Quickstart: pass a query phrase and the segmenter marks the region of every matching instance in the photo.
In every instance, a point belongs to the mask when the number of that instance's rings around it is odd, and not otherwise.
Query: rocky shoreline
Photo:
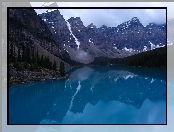
[[[68,77],[67,73],[64,77],[61,77],[59,72],[57,71],[52,70],[43,68],[38,69],[34,70],[31,70],[33,71],[27,69],[18,71],[11,65],[9,69],[9,83],[10,87],[12,85],[26,83],[41,81],[45,80],[60,79]]]

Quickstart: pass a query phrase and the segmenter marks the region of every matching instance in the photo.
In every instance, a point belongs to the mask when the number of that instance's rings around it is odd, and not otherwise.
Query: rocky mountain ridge
[[[71,65],[66,62],[66,61],[62,59],[59,50],[59,44],[54,37],[47,25],[37,14],[34,10],[35,9],[17,9],[13,8],[8,10],[8,64],[9,62],[8,74],[9,84],[17,84],[27,82],[38,81],[44,79],[49,79],[58,78],[62,77],[64,70],[66,71],[70,69]],[[61,67],[63,64],[63,68]]]
[[[135,17],[128,21],[121,24],[116,27],[108,27],[104,25],[98,28],[92,23],[86,27],[84,25],[79,16],[75,18],[73,17],[67,20],[64,19],[59,10],[55,10],[46,13],[38,14],[45,22],[53,34],[59,42],[62,55],[67,54],[69,55],[70,59],[82,63],[87,64],[93,61],[95,57],[100,57],[100,56],[112,58],[121,58],[125,57],[142,52],[165,46],[166,44],[166,24],[158,25],[154,23],[149,23],[145,28],[141,23],[137,17]]]
[[[47,25],[37,14],[33,9],[10,9],[9,12],[9,51],[11,51],[10,47],[13,45],[15,48],[15,54],[17,55],[19,49],[20,49],[25,46],[26,47],[28,47],[30,51],[34,51],[36,53],[37,49],[38,51],[38,53],[41,57],[41,55],[48,56],[51,61],[52,62],[56,61],[57,65],[57,68],[59,68],[59,63],[64,60],[62,60],[60,59],[59,48],[59,44],[54,37],[51,32]],[[65,61],[65,65],[66,69],[69,69],[71,66],[67,63]],[[21,50],[18,54],[22,54]],[[32,52],[30,55],[31,58],[32,54]]]

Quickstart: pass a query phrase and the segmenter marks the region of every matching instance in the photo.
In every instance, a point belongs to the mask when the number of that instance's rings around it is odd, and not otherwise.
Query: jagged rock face
[[[143,26],[138,19],[139,18],[132,18],[132,20],[130,20],[117,26],[116,28],[106,28],[107,33],[108,32],[111,32],[111,34],[107,37],[110,38],[110,45],[113,46],[113,45],[118,49],[124,49],[125,47],[129,49],[132,48],[130,49],[138,50],[142,49],[145,47],[141,47],[140,43],[144,28]]]
[[[35,50],[35,52],[38,48],[39,55],[41,55],[48,56],[51,61],[54,62],[54,59],[56,62],[58,67],[61,60],[60,61],[59,54],[59,46],[58,42],[56,42],[54,37],[47,25],[37,14],[34,9],[10,9],[9,12],[9,45],[14,45],[18,52],[18,48],[21,48],[23,45],[29,47],[31,51]],[[69,65],[65,63],[65,67],[70,67]]]
[[[106,39],[104,43],[108,43],[108,48],[111,47],[117,47],[117,49],[124,49],[125,47],[129,49],[138,50],[142,51],[145,45],[149,50],[151,45],[150,45],[149,41],[156,45],[160,45],[161,46],[166,44],[166,27],[167,26],[163,25],[150,24],[145,27],[142,25],[138,19],[139,18],[132,18],[132,20],[130,20],[117,26],[118,27],[109,27],[103,26],[100,28],[99,29],[101,32],[103,37],[104,35]],[[102,43],[100,42],[99,42],[100,44]]]
[[[54,36],[59,44],[60,44],[61,48],[64,44],[68,44],[70,47],[74,48],[78,47],[77,46],[75,42],[75,40],[72,35],[71,35],[69,30],[67,26],[67,23],[63,17],[60,13],[59,10],[54,10],[56,11],[46,12],[48,13],[39,14],[39,15],[45,22],[48,26]]]
[[[86,32],[86,28],[83,24],[83,23],[80,18],[81,17],[75,17],[77,18],[71,17],[72,18],[68,19],[69,24],[71,25],[71,29],[73,33],[80,42],[81,43],[82,43],[81,47],[82,49],[82,45],[87,46],[88,45],[89,47],[88,38],[88,34]]]
[[[141,52],[150,50],[154,48],[161,47],[166,45],[166,24],[158,25],[153,23],[149,23],[145,28],[136,16],[128,21],[121,24],[116,27],[108,27],[104,25],[98,28],[92,23],[86,27],[84,26],[82,21],[81,21],[80,17],[75,17],[77,18],[72,17],[66,21],[63,17],[58,10],[50,12],[41,14],[40,15],[45,21],[61,44],[61,48],[68,52],[71,58],[77,61],[82,62],[72,57],[71,56],[73,54],[74,55],[78,47],[83,51],[84,51],[91,56],[89,58],[99,57],[97,56],[103,56],[113,58],[120,58],[132,55]],[[74,49],[74,53],[70,53],[73,50],[69,50],[69,48],[66,48],[67,46]],[[55,14],[56,19],[52,19]],[[78,40],[79,45],[80,46],[76,45]]]
[[[9,34],[11,39],[9,40],[15,41],[17,45],[18,44],[23,41],[23,42],[25,41],[29,42],[30,40],[30,44],[32,44],[36,41],[43,41],[39,44],[42,46],[47,49],[51,51],[51,47],[50,45],[54,46],[55,45],[55,41],[54,38],[46,24],[40,18],[36,13],[34,10],[22,9],[10,9],[9,12]],[[45,41],[47,41],[47,42],[45,45]],[[55,48],[57,48],[56,46]]]
[[[20,24],[21,27],[26,30],[29,31],[29,32],[37,37],[48,39],[52,39],[52,41],[54,41],[51,33],[49,29],[45,23],[39,18],[34,10],[22,9],[10,9],[9,12],[9,19],[13,21],[14,23],[14,21],[18,22],[18,26]],[[13,22],[12,24],[14,24]]]

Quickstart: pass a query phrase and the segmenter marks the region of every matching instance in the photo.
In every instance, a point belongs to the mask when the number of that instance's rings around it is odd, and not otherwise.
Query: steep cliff
[[[60,49],[63,56],[68,54],[70,59],[78,62],[86,64],[90,63],[97,57],[119,58],[123,58],[129,56],[142,52],[146,52],[146,51],[165,46],[166,44],[166,24],[158,25],[154,23],[149,23],[145,28],[142,24],[137,17],[133,17],[132,19],[121,24],[115,27],[108,27],[104,25],[98,28],[92,23],[86,27],[84,25],[79,16],[75,18],[73,17],[67,20],[65,20],[58,10],[54,10],[46,13],[40,14],[39,15],[45,22],[48,26],[56,38],[60,43]]]
[[[41,19],[33,9],[10,9],[9,12],[9,22],[8,20],[9,28],[9,51],[11,46],[12,45],[16,47],[15,53],[17,54],[19,48],[22,48],[23,46],[27,47],[32,51],[36,52],[38,49],[38,53],[39,55],[48,56],[51,61],[52,62],[56,61],[57,65],[58,68],[59,66],[60,61],[62,61],[60,58],[59,48],[59,44],[52,34],[46,23]],[[71,66],[65,62],[65,66],[67,69]],[[33,54],[30,54],[30,58],[32,55]]]

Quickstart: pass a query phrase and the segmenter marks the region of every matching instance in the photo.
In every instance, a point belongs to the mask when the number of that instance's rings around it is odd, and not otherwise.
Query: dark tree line
[[[45,41],[51,43],[59,43],[57,42],[56,42],[54,37],[44,21],[33,11],[29,11],[15,10],[15,12],[10,11],[8,27],[9,27],[9,49],[8,53],[9,52],[8,56],[9,60],[8,61],[13,64],[17,71],[22,70],[28,69],[29,70],[38,70],[42,68],[50,69],[55,71],[59,71],[60,69],[61,68],[57,69],[57,65],[56,61],[52,62],[51,60],[50,62],[49,56],[44,55],[40,55],[38,54],[38,50],[34,50],[33,46],[34,42],[32,38],[33,37],[42,40],[41,43]],[[33,21],[40,24],[38,25],[33,25]],[[64,71],[64,67],[60,66],[63,70],[60,71]],[[26,14],[31,14],[29,15],[33,17],[27,17],[28,15]],[[20,18],[17,17],[20,16]]]
[[[156,49],[141,53],[127,57],[123,58],[113,58],[101,57],[95,58],[95,60],[90,64],[95,65],[101,65],[114,64],[118,64],[130,66],[139,67],[139,66],[144,67],[166,67],[167,65],[167,53],[166,46],[164,47],[158,48]]]
[[[124,59],[124,63],[129,66],[135,66],[150,67],[166,67],[167,65],[167,57],[166,59],[167,55],[166,46],[161,48],[160,48],[149,51],[142,53],[131,56]]]
[[[60,65],[59,72],[61,76],[65,76],[65,73],[64,64],[61,60]]]
[[[28,69],[31,70],[36,70],[40,68],[44,68],[52,70],[57,71],[57,64],[55,60],[53,63],[52,63],[49,58],[49,56],[39,55],[38,50],[38,48],[35,54],[33,47],[32,49],[28,46],[23,45],[20,47],[18,47],[18,50],[16,54],[15,47],[13,44],[10,44],[9,57],[10,62],[14,63],[14,67],[18,70]],[[61,61],[59,71],[62,77],[63,76],[65,75],[64,63],[62,62]]]

